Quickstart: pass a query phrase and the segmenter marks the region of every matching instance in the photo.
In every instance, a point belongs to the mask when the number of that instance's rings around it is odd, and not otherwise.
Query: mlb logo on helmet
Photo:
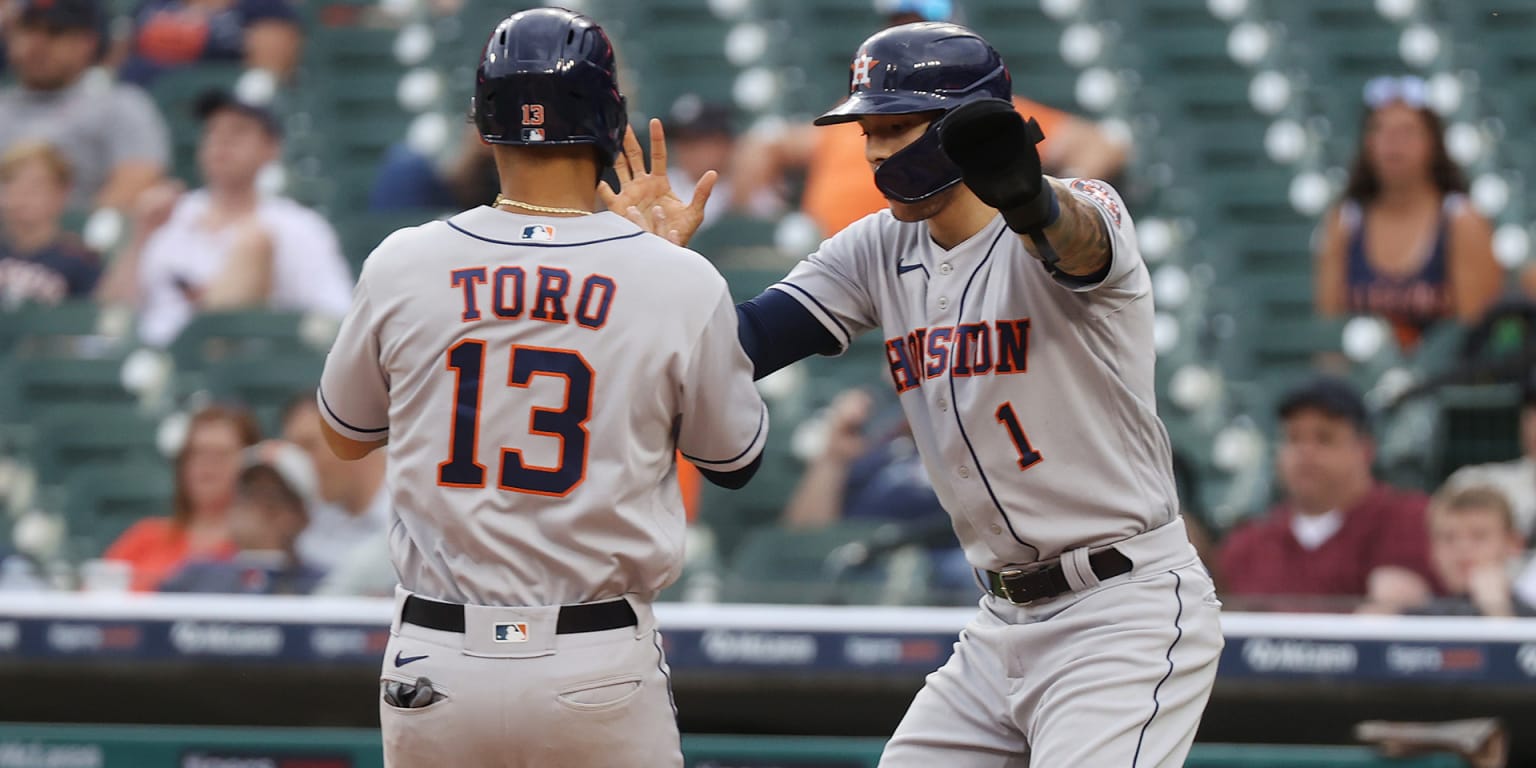
[[[522,131],[522,140],[525,142],[541,142],[545,141],[545,130],[538,128],[524,128]]]
[[[494,623],[494,641],[498,643],[525,643],[529,639],[527,623],[519,622],[513,623],[509,622]]]
[[[523,227],[521,235],[521,240],[542,241],[553,241],[555,234],[555,228],[548,225],[528,225]]]

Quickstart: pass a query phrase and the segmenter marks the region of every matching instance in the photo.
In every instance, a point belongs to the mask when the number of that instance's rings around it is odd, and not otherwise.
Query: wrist
[[[1020,234],[1027,234],[1042,231],[1056,222],[1060,217],[1060,205],[1052,184],[1047,181],[1042,183],[1041,190],[1029,200],[1019,205],[1000,210],[1010,230]]]

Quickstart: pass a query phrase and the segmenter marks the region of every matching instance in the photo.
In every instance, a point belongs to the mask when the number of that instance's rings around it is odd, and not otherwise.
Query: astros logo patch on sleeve
[[[1082,193],[1086,196],[1096,205],[1110,215],[1116,226],[1120,225],[1122,217],[1120,205],[1111,189],[1105,184],[1099,181],[1091,179],[1076,179],[1069,185],[1073,191]]]
[[[553,241],[555,234],[555,227],[547,225],[528,225],[522,228],[521,237],[522,240],[534,241]]]

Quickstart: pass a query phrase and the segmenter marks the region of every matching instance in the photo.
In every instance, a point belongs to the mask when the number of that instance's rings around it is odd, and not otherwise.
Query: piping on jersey
[[[550,248],[563,248],[585,246],[598,244],[633,238],[647,233],[642,231],[595,240],[570,243],[545,243],[526,241],[507,241],[486,237],[469,231],[457,225],[451,220],[445,220],[444,223],[454,230],[469,237],[489,243],[521,247]]]
[[[787,281],[780,281],[769,287],[782,286],[796,290],[816,305],[837,327],[843,334],[842,342],[845,350],[852,345],[853,337],[847,328],[836,315],[829,310],[820,300],[800,286]]]
[[[964,428],[961,409],[956,405],[953,412],[957,427],[990,498],[1003,520],[1010,534],[1020,545],[1033,551],[1036,560],[1040,557],[1040,549],[1022,539],[1014,528],[1003,506],[1000,502],[991,486],[984,469]],[[993,241],[985,254],[968,279],[960,297],[956,315],[957,319],[963,319],[966,300],[975,278],[988,263],[1002,237],[1012,231],[1004,227]],[[958,403],[952,367],[946,372],[952,403]]]
[[[376,428],[370,429],[355,427],[339,417],[329,405],[326,399],[322,389],[317,389],[320,401],[329,415],[338,423],[352,431],[364,434],[375,434],[389,432],[389,427]]]
[[[758,446],[758,440],[762,437],[767,415],[767,408],[766,403],[761,410],[759,424],[753,437],[746,448],[735,456],[725,460],[710,460],[698,458],[685,453],[681,454],[687,459],[695,464],[728,465],[739,461],[752,451],[753,447]]]
[[[1177,607],[1174,623],[1176,634],[1168,649],[1166,656],[1169,668],[1153,689],[1153,710],[1140,730],[1136,750],[1134,754],[1131,768],[1136,768],[1140,753],[1146,733],[1159,711],[1160,705],[1158,694],[1163,684],[1170,678],[1174,671],[1174,663],[1172,657],[1173,650],[1182,637],[1182,628],[1180,623],[1182,616],[1182,599],[1181,592],[1182,580],[1177,570],[1169,571],[1175,578],[1174,595],[1176,599]]]

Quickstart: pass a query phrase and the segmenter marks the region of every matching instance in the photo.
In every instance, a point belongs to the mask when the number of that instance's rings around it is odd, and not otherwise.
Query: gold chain
[[[542,213],[559,214],[592,215],[592,211],[570,208],[540,206],[508,198],[502,195],[498,194],[492,207],[512,206]]]

